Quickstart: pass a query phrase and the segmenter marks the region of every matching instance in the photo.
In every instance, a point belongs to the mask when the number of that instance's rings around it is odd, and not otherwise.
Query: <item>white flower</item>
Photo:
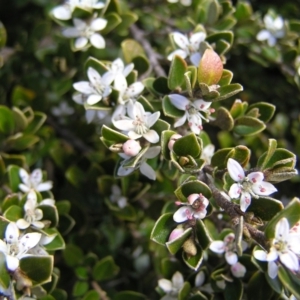
[[[42,176],[43,178],[42,170],[40,169],[36,169],[29,175],[25,169],[20,168],[19,173],[20,178],[22,182],[22,183],[19,184],[19,188],[22,192],[26,193],[33,189],[33,190],[41,192],[50,190],[52,187],[52,182],[50,181],[42,182]]]
[[[184,222],[188,220],[194,219],[202,219],[206,216],[207,212],[206,207],[207,207],[209,203],[208,199],[201,194],[192,194],[187,197],[188,202],[186,203],[176,202],[177,205],[184,205],[178,209],[174,214],[173,216],[173,220],[178,223]]]
[[[184,279],[181,273],[177,271],[172,277],[172,279],[171,281],[166,279],[160,279],[158,282],[159,287],[167,294],[162,298],[160,299],[165,300],[169,299],[169,300],[173,299],[176,300],[179,292],[182,288],[184,284]]]
[[[272,242],[269,254],[262,250],[258,250],[254,251],[254,257],[259,260],[264,261],[268,261],[268,275],[273,279],[277,276],[278,268],[276,261],[279,259],[286,267],[292,271],[299,271],[299,262],[298,258],[300,254],[300,235],[295,233],[290,233],[289,229],[290,230],[288,221],[286,218],[282,218],[276,225],[275,230],[275,236]]]
[[[19,260],[26,256],[26,253],[32,248],[37,245],[41,237],[41,233],[32,232],[34,233],[28,233],[20,237],[20,233],[18,228],[15,223],[12,222],[8,224],[5,233],[5,242],[2,240],[0,240],[0,251],[4,253],[6,257],[6,262],[7,268],[11,271],[15,271],[19,266]]]
[[[91,67],[89,67],[87,71],[87,76],[88,74],[89,81],[81,81],[73,84],[74,89],[83,94],[87,96],[87,100],[86,101],[88,105],[93,105],[97,103],[110,94],[112,90],[110,86],[113,80],[113,78],[110,73],[105,73],[101,78],[101,76],[96,70]],[[76,95],[76,99],[80,99],[78,95]],[[74,97],[73,95],[73,98],[75,101]]]
[[[235,246],[235,236],[233,233],[229,233],[229,234],[225,236],[223,241],[220,240],[214,241],[210,244],[209,249],[214,252],[220,254],[226,253],[225,254],[225,258],[227,262],[229,265],[233,265],[237,263],[238,259],[238,257],[236,253],[235,252],[236,247]]]
[[[40,221],[43,217],[43,211],[37,207],[40,205],[45,205],[54,206],[55,201],[52,199],[46,199],[42,201],[39,203],[37,203],[37,196],[34,190],[32,190],[27,194],[27,199],[24,205],[24,209],[25,213],[24,218],[19,219],[16,223],[19,229],[25,229],[32,225],[33,226],[37,228],[43,228],[45,225],[45,223]]]
[[[76,38],[75,43],[75,48],[78,50],[85,49],[88,45],[89,41],[95,48],[101,49],[105,48],[105,41],[103,37],[97,32],[105,28],[107,24],[107,20],[100,18],[93,19],[90,23],[86,23],[86,22],[76,18],[73,18],[74,27],[70,27],[63,30],[62,33],[65,37],[72,38]]]
[[[28,254],[30,254],[38,256],[44,255],[48,255],[50,254],[46,251],[44,246],[52,242],[57,235],[58,234],[53,234],[49,236],[43,234],[41,237],[39,242],[35,247],[31,248],[28,252]]]
[[[201,155],[201,159],[203,159],[204,160],[206,165],[209,165],[211,163],[211,159],[214,153],[215,147],[213,144],[208,144],[210,145],[205,146],[202,151]]]
[[[169,237],[168,241],[173,241],[173,240],[178,238],[179,237],[184,233],[184,229],[181,227],[173,229]]]
[[[189,57],[189,58],[193,65],[198,66],[201,59],[201,55],[199,51],[200,43],[204,41],[207,35],[203,32],[198,32],[191,35],[189,39],[184,35],[178,32],[175,32],[171,34],[171,35],[175,43],[180,49],[178,49],[174,51],[168,56],[168,60],[172,60],[175,55],[177,55],[183,58]]]
[[[174,125],[175,128],[181,126],[188,120],[188,124],[191,129],[195,134],[199,134],[202,128],[202,119],[208,122],[210,121],[207,118],[203,116],[203,113],[208,115],[215,110],[209,108],[212,102],[205,102],[204,100],[200,99],[193,101],[188,100],[187,98],[181,95],[177,94],[170,94],[169,97],[170,100],[173,105],[180,110],[182,110],[185,112],[183,116],[176,121]]]
[[[118,101],[120,104],[124,104],[130,100],[135,100],[142,92],[144,88],[144,85],[140,82],[136,82],[128,86],[127,81],[124,75],[120,73],[116,75],[115,74],[114,87],[115,89],[119,91],[119,96]]]
[[[57,19],[62,20],[68,20],[72,18],[72,14],[75,8],[78,7],[82,9],[89,10],[96,9],[100,9],[104,7],[105,5],[104,3],[97,0],[68,0],[62,5],[55,7],[52,11],[53,16]]]
[[[190,6],[192,4],[192,0],[180,0],[179,2],[184,6]],[[168,0],[169,3],[176,3],[179,1],[177,0]]]
[[[150,147],[144,154],[140,159],[140,160],[136,166],[137,167],[131,168],[133,167],[126,167],[126,163],[133,157],[127,156],[127,155],[123,153],[119,153],[119,157],[120,156],[125,159],[121,162],[121,163],[117,173],[118,176],[126,176],[130,174],[137,169],[140,168],[141,173],[147,177],[152,180],[156,180],[156,174],[152,167],[148,164],[146,163],[147,159],[151,159],[155,157],[159,154],[161,150],[161,146],[156,146],[154,147]]]
[[[124,75],[122,76],[127,77],[134,68],[134,64],[132,63],[131,63],[126,66],[125,66],[123,61],[119,58],[118,58],[112,62],[108,67],[108,71],[106,72],[113,74],[114,78],[119,74]]]
[[[246,272],[246,270],[245,266],[238,262],[234,263],[236,264],[231,265],[231,267],[230,268],[233,275],[235,277],[239,278],[244,277],[244,276]]]
[[[127,132],[127,135],[132,139],[137,139],[143,137],[151,143],[157,143],[159,140],[159,136],[156,131],[150,129],[156,122],[160,116],[160,112],[156,112],[152,114],[145,112],[143,105],[138,102],[133,103],[129,103],[127,106],[127,111],[129,118],[127,117],[123,119],[119,120],[112,120],[115,127],[123,131]]]
[[[68,116],[73,114],[74,112],[74,108],[70,107],[67,102],[63,101],[64,102],[59,102],[61,103],[57,106],[52,108],[51,111],[54,116],[59,117]]]
[[[277,189],[270,183],[263,181],[265,175],[261,172],[252,172],[246,176],[244,170],[238,162],[233,159],[229,158],[227,163],[227,167],[230,177],[236,182],[230,188],[229,192],[229,196],[234,199],[240,199],[240,206],[242,211],[246,211],[251,202],[251,195],[255,198],[259,198],[259,196],[267,196],[277,191]]]
[[[268,14],[264,16],[264,22],[266,29],[261,30],[256,36],[257,40],[262,41],[267,41],[269,46],[273,46],[275,45],[278,38],[280,38],[284,37],[285,33],[284,26],[284,21],[282,17],[280,16],[275,17],[275,18]]]
[[[127,204],[127,198],[123,196],[121,190],[118,185],[114,184],[113,184],[111,189],[112,193],[110,196],[110,200],[114,203],[117,203],[120,209],[124,208]]]

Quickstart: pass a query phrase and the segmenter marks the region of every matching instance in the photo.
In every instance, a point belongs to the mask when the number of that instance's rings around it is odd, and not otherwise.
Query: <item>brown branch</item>
[[[154,71],[157,76],[161,76],[165,77],[166,75],[165,71],[163,69],[158,61],[158,56],[159,56],[153,49],[151,45],[148,40],[144,38],[144,32],[140,29],[134,24],[130,26],[130,29],[131,33],[135,39],[137,41],[142,45],[147,55],[150,62],[150,64]]]
[[[212,194],[218,206],[220,207],[228,214],[232,221],[234,227],[238,225],[240,221],[239,221],[241,216],[245,217],[245,221],[247,220],[247,215],[241,210],[239,206],[232,202],[226,199],[221,193],[215,186],[211,180],[206,174],[205,171],[205,167],[200,175],[200,179],[208,185],[212,192]],[[244,222],[244,231],[248,233],[252,239],[264,248],[268,250],[268,243],[266,240],[265,234],[250,224],[246,222]]]
[[[92,281],[91,284],[96,292],[99,294],[100,298],[100,299],[104,300],[108,300],[110,299],[107,295],[107,293],[103,290],[101,288],[97,282],[96,281]]]

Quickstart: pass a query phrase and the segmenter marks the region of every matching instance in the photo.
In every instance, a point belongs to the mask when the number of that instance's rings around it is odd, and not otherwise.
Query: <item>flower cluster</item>
[[[183,116],[176,121],[174,125],[175,128],[183,125],[187,119],[189,128],[196,134],[199,134],[203,128],[202,124],[202,120],[209,122],[208,116],[215,111],[210,108],[212,102],[207,102],[201,99],[199,99],[192,101],[185,97],[181,95],[177,94],[170,94],[168,97],[173,105],[178,109],[184,111]]]
[[[107,24],[107,20],[98,16],[98,11],[106,5],[102,2],[95,0],[68,0],[62,5],[60,5],[52,9],[51,13],[54,19],[59,22],[69,20],[73,18],[74,27],[67,27],[62,31],[62,35],[68,38],[76,39],[74,41],[73,49],[76,51],[81,50],[86,51],[91,45],[98,49],[102,49],[106,47],[105,41],[101,34],[98,33],[105,28]],[[82,11],[91,15],[91,17],[85,20],[73,17],[73,14],[76,9]],[[94,13],[92,12],[97,11]]]
[[[264,181],[264,174],[261,172],[252,172],[245,176],[245,172],[239,163],[233,159],[229,158],[227,164],[227,169],[231,178],[236,182],[230,187],[229,194],[230,198],[235,199],[240,199],[240,206],[242,211],[246,211],[248,207],[251,203],[251,197],[258,198],[261,196],[267,196],[277,191],[277,189],[270,183]]]
[[[218,254],[222,254],[225,253],[225,259],[226,261],[230,266],[231,271],[234,277],[242,277],[244,276],[246,272],[246,268],[239,262],[238,261],[238,257],[236,253],[235,239],[235,235],[232,233],[230,233],[224,237],[223,241],[220,240],[214,241],[210,244],[209,249],[214,252]],[[242,245],[244,251],[247,247],[247,244],[243,241],[242,240]]]
[[[295,233],[293,230],[290,230],[289,222],[286,218],[282,218],[276,225],[275,230],[275,235],[273,241],[272,239],[271,247],[268,253],[263,250],[254,250],[254,257],[259,260],[268,262],[268,275],[273,279],[277,276],[278,270],[278,262],[280,262],[290,270],[295,272],[299,271],[300,240],[300,236],[298,232]]]
[[[202,219],[206,216],[207,212],[207,210],[206,209],[209,203],[208,199],[201,194],[192,194],[187,197],[188,203],[176,202],[177,205],[183,205],[174,213],[173,218],[175,222],[180,223],[193,219]]]

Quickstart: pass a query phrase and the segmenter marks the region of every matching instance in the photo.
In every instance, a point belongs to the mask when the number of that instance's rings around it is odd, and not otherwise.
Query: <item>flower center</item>
[[[141,118],[137,117],[136,118],[133,122],[134,127],[135,125],[134,131],[138,134],[142,135],[148,132],[149,130],[149,129],[145,123]]]

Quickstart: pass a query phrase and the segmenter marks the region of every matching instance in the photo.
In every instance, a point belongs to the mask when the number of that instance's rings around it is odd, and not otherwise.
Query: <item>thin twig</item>
[[[105,300],[110,300],[110,298],[109,298],[104,290],[102,290],[98,283],[96,281],[92,281],[91,284],[96,292],[99,294],[100,298],[100,299]]]
[[[158,54],[154,51],[152,47],[148,40],[144,38],[144,32],[140,29],[134,24],[130,26],[130,29],[132,34],[136,41],[138,41],[143,47],[148,56],[148,58],[150,62],[150,64],[154,71],[157,76],[166,76],[164,69],[163,69],[158,61]]]

